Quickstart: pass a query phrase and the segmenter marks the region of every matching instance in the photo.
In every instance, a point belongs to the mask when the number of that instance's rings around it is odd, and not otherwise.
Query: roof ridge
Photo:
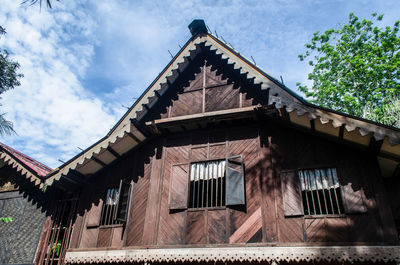
[[[32,170],[39,175],[42,176],[46,175],[52,171],[53,169],[23,153],[1,142],[0,143],[0,147],[20,162],[31,169]],[[32,167],[32,166],[26,163],[24,162],[29,162],[30,163],[37,167],[38,167],[42,169],[47,173],[43,175]],[[21,160],[26,160],[24,161]]]

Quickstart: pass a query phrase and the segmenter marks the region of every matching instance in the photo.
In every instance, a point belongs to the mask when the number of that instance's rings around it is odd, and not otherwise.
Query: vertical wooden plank
[[[185,233],[186,233],[185,229],[186,211],[169,211],[169,200],[171,173],[172,165],[178,163],[188,163],[189,159],[190,142],[190,138],[181,137],[178,139],[167,140],[167,148],[165,153],[165,157],[162,188],[161,194],[160,215],[159,219],[157,245],[173,245],[184,244]]]
[[[100,228],[98,234],[97,247],[109,247],[111,244],[113,229],[111,228]]]
[[[99,232],[99,226],[100,218],[103,202],[103,196],[105,193],[105,187],[102,189],[96,189],[92,191],[91,201],[90,206],[87,211],[85,219],[85,226],[83,229],[81,237],[80,248],[88,248],[97,246],[97,239]]]
[[[113,231],[111,243],[111,247],[116,248],[121,248],[123,245],[123,236],[122,231],[123,233],[123,227],[117,227],[113,228]]]
[[[92,248],[97,246],[97,240],[99,232],[99,230],[96,226],[96,228],[84,228],[82,234],[79,248]]]
[[[296,170],[282,170],[280,175],[281,177],[281,184],[283,199],[283,204],[284,212],[285,216],[299,216],[304,214],[303,210],[302,197],[299,178],[298,178]]]
[[[204,211],[191,211],[187,213],[186,238],[186,244],[206,244],[205,229],[206,215]]]
[[[391,243],[398,242],[398,237],[396,227],[394,220],[393,214],[391,210],[389,201],[388,200],[388,195],[383,183],[382,177],[378,169],[377,161],[373,158],[367,159],[362,159],[361,163],[365,164],[365,161],[369,161],[368,167],[364,167],[364,175],[369,175],[368,179],[369,179],[374,188],[377,207],[377,214],[381,220],[380,224],[382,228],[382,241]]]
[[[260,186],[262,203],[263,223],[265,233],[264,234],[265,241],[270,242],[276,242],[278,238],[277,237],[277,218],[276,199],[275,201],[277,185],[274,176],[273,167],[271,157],[271,152],[270,148],[271,144],[271,139],[270,135],[266,129],[262,129],[259,134],[259,139],[260,143],[259,148],[259,158],[262,163],[259,163],[260,171]]]
[[[208,242],[206,243],[213,244],[218,244],[227,243],[226,240],[226,211],[224,210],[209,210],[207,216],[208,220],[207,225],[207,234]]]
[[[171,181],[169,197],[169,209],[171,210],[184,209],[188,208],[188,193],[189,171],[189,164],[185,164],[181,165],[172,165],[171,174]]]
[[[148,155],[146,148],[141,148],[143,149],[138,150],[138,161],[136,166],[136,170],[134,180],[135,184],[133,186],[133,197],[131,201],[132,203],[130,209],[130,219],[126,227],[126,246],[139,246],[143,244],[143,235],[147,205],[147,201],[148,197],[150,182],[151,166],[152,165],[151,160]]]
[[[294,132],[282,127],[275,128],[270,128],[271,137],[270,144],[272,166],[274,177],[276,188],[277,186],[275,196],[277,211],[277,226],[278,224],[277,234],[279,242],[300,242],[304,240],[304,221],[303,217],[295,218],[286,218],[284,214],[283,201],[280,174],[281,170],[293,168],[297,168],[297,155],[299,151],[297,149],[297,136]],[[294,146],[296,150],[292,150]]]
[[[79,245],[79,239],[81,231],[84,221],[84,216],[80,214],[77,214],[73,228],[71,237],[70,244],[69,248],[77,248]]]
[[[150,176],[150,185],[148,193],[147,206],[145,218],[145,222],[143,234],[143,244],[148,245],[155,244],[155,235],[158,212],[159,206],[158,208],[159,196],[160,196],[159,191],[159,187],[161,180],[161,176],[162,158],[154,155],[152,161],[152,166]]]
[[[257,240],[253,242],[261,242],[262,237],[255,238],[250,238],[246,236],[236,236],[240,231],[259,232],[252,228],[257,227],[262,232],[261,202],[259,181],[260,169],[258,163],[262,163],[259,159],[258,152],[253,151],[258,149],[258,132],[253,128],[248,128],[241,130],[234,130],[229,131],[228,140],[228,156],[242,155],[243,157],[245,168],[245,178],[246,206],[235,206],[230,212],[229,220],[230,224],[229,228],[230,232],[229,236],[230,241],[234,239],[237,243],[246,243],[249,239]],[[233,239],[231,237],[235,235]],[[258,218],[258,213],[260,214]]]
[[[103,203],[103,197],[101,198],[99,198],[95,195],[98,194],[104,194],[104,192],[98,190],[92,195],[94,195],[92,198],[92,202],[90,207],[86,216],[86,226],[91,227],[95,227],[100,225],[100,217],[102,209]]]

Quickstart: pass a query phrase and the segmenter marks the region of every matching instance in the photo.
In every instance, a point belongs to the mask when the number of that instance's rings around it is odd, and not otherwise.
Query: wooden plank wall
[[[196,131],[191,133],[183,133],[169,136],[143,146],[140,150],[127,156],[122,160],[95,177],[98,184],[88,188],[94,195],[83,205],[90,205],[84,210],[80,209],[80,215],[74,229],[71,247],[88,248],[105,247],[118,248],[126,246],[206,245],[213,244],[286,243],[341,242],[367,242],[371,243],[395,241],[397,235],[392,230],[391,215],[384,212],[389,206],[381,195],[377,201],[377,194],[385,193],[381,182],[376,162],[364,152],[274,123],[263,122],[256,126],[249,126]],[[223,158],[234,155],[242,155],[245,163],[245,177],[246,205],[242,207],[233,207],[221,209],[179,210],[170,211],[168,205],[172,166],[178,164],[187,165],[195,161]],[[367,214],[357,214],[332,217],[311,218],[302,216],[284,217],[280,176],[280,170],[324,166],[336,166],[340,175],[350,176],[346,179],[340,178],[341,185],[351,182],[354,188],[362,190],[368,210]],[[132,182],[132,192],[129,219],[125,228],[121,226],[109,227],[87,227],[88,222],[97,216],[101,199],[101,191],[119,182],[120,176],[129,176]]]

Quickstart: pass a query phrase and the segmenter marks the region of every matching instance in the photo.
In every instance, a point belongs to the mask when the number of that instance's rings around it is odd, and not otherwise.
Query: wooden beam
[[[383,140],[377,141],[376,141],[374,137],[371,137],[370,139],[369,148],[372,153],[376,155],[378,155],[380,152],[381,146],[382,148]]]
[[[149,106],[146,104],[142,104],[142,105],[147,111],[150,110]]]
[[[203,120],[208,118],[212,118],[214,120],[228,118],[232,118],[232,116],[237,116],[250,115],[254,114],[256,107],[257,106],[250,106],[250,107],[230,109],[228,110],[215,111],[195,114],[176,117],[160,119],[152,121],[146,122],[147,127],[153,123],[153,122],[158,125],[173,123],[185,122],[186,121],[191,123],[195,120]]]
[[[339,139],[343,139],[344,136],[344,132],[345,126],[343,123],[340,127],[339,132]]]
[[[288,113],[285,108],[282,108],[278,109],[279,114],[282,118],[283,119],[289,121],[290,121],[290,117]]]
[[[68,181],[74,184],[78,185],[81,184],[77,181],[71,178],[67,175],[63,175],[65,176],[61,177]]]
[[[125,133],[131,138],[138,143],[139,143],[142,141],[138,138],[133,134],[129,132]]]
[[[310,121],[310,127],[312,131],[315,131],[315,120],[313,119],[311,120]]]
[[[141,123],[135,118],[131,119],[130,120],[136,129],[140,131],[144,136],[148,136],[152,134],[147,130],[147,129],[144,124]]]
[[[399,163],[400,163],[400,156],[394,155],[389,154],[385,152],[381,152],[377,155],[378,157],[387,158],[393,160]]]
[[[92,160],[100,165],[104,167],[108,165],[107,164],[97,158],[93,156],[92,155],[91,160]]]
[[[117,159],[121,157],[121,155],[112,148],[109,146],[108,145],[107,150],[108,152],[112,154],[116,159],[117,157]]]

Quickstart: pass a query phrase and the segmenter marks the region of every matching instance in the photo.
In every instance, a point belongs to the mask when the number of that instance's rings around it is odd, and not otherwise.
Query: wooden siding
[[[304,133],[272,121],[253,122],[253,126],[228,125],[215,129],[206,129],[190,132],[168,135],[144,145],[92,178],[98,185],[87,187],[83,194],[90,190],[95,195],[87,203],[86,213],[78,216],[74,229],[71,247],[88,248],[104,247],[119,248],[126,246],[154,246],[228,244],[275,243],[282,244],[297,243],[311,244],[323,242],[332,243],[361,242],[374,243],[395,242],[397,236],[388,204],[384,195],[384,187],[380,180],[376,162],[364,151]],[[245,205],[210,209],[170,209],[170,193],[174,165],[187,165],[194,161],[229,157],[235,155],[243,155],[245,169]],[[282,170],[288,170],[302,168],[317,168],[323,166],[332,166],[337,167],[341,185],[351,184],[355,191],[362,194],[367,212],[363,213],[343,214],[339,216],[285,216],[280,174]],[[114,183],[118,183],[121,178],[128,178],[132,184],[132,193],[128,220],[126,226],[104,227],[86,226],[97,213],[100,200],[99,195]],[[183,196],[187,196],[187,187],[182,187]]]

